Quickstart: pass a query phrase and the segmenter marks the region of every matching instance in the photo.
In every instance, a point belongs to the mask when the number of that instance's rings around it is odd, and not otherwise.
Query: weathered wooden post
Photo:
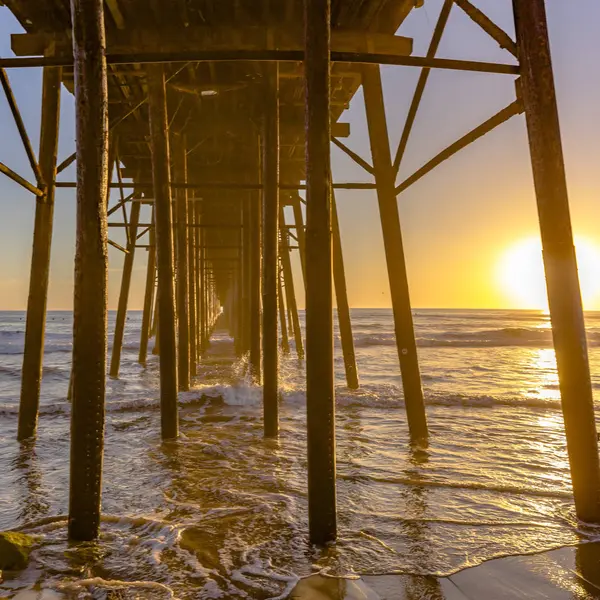
[[[154,209],[151,221],[152,225],[149,232],[149,244],[148,253],[147,270],[141,331],[140,347],[138,361],[142,365],[146,365],[147,356],[148,342],[151,326],[150,320],[152,315],[155,285],[156,271],[156,253],[154,223]]]
[[[203,340],[204,325],[203,302],[203,272],[204,267],[202,246],[204,238],[201,228],[197,228],[195,237],[196,251],[196,268],[197,270],[195,282],[196,304],[197,332],[197,347],[198,359],[199,361],[204,351]],[[201,212],[201,204],[197,203],[195,207],[196,219],[196,224],[200,225],[202,223]]]
[[[244,337],[243,346],[243,354],[248,354],[250,350],[250,307],[251,285],[250,271],[251,269],[251,250],[250,227],[250,208],[251,196],[248,194],[244,197],[242,209],[242,271],[243,293],[242,301]]]
[[[96,538],[99,532],[104,438],[107,334],[107,281],[108,267],[107,244],[108,126],[108,103],[103,2],[99,0],[71,0],[71,10],[75,87],[77,175],[77,227],[74,286],[71,439],[68,535],[73,540],[88,541]]]
[[[126,248],[128,252],[124,258],[120,293],[119,298],[115,326],[110,368],[109,372],[111,377],[117,378],[119,374],[120,362],[130,287],[134,261],[137,238],[137,232],[141,206],[140,202],[132,201],[131,206],[129,229],[129,241]]]
[[[26,320],[26,326],[18,426],[18,439],[23,440],[35,435],[37,426],[44,348],[44,342],[54,207],[55,185],[59,124],[61,67],[45,67],[43,73],[42,110],[40,146],[40,171],[46,186],[46,195],[36,198],[36,204],[31,269]]]
[[[333,275],[337,306],[337,313],[345,370],[347,385],[349,389],[358,389],[359,385],[358,375],[352,330],[349,304],[347,291],[340,230],[335,197],[332,189],[332,222],[333,244]]]
[[[306,287],[306,268],[305,231],[304,222],[301,205],[301,197],[296,193],[291,196],[290,200],[293,208],[294,220],[298,243],[298,247],[304,283]]]
[[[306,260],[306,383],[307,409],[309,540],[315,544],[323,544],[335,540],[337,535],[336,494],[335,417],[333,350],[332,248],[331,233],[330,127],[330,0],[305,0],[305,62],[304,66],[306,97],[306,173],[307,195]]]
[[[560,386],[563,413],[576,511],[579,519],[592,523],[600,523],[600,471],[593,399],[588,360],[585,329],[571,224],[561,139],[546,20],[544,0],[513,0],[519,60],[521,65],[522,94],[525,110],[541,234],[550,313]]]
[[[188,194],[186,188],[180,187],[176,193],[177,220],[176,224],[177,238],[177,313],[178,335],[178,375],[179,389],[185,391],[189,390],[190,384],[190,367],[189,320],[188,303],[189,299],[188,288]],[[175,182],[187,182],[187,160],[185,135],[173,136],[174,145],[173,154],[173,170]]]
[[[174,438],[178,436],[177,375],[177,354],[175,328],[173,245],[172,209],[169,169],[170,162],[164,69],[163,64],[151,64],[147,66],[148,78],[148,103],[149,107],[153,178],[155,199],[155,226],[157,253],[158,286],[157,291],[158,303],[158,329],[157,336],[160,340],[160,391],[161,413],[161,434],[164,439]]]
[[[380,69],[379,65],[363,65],[362,72],[365,104],[376,185],[390,288],[396,339],[402,378],[405,404],[410,435],[413,442],[425,443],[428,437],[428,431],[410,301],[408,281],[395,188],[395,171],[392,164],[383,97]]]
[[[278,433],[278,333],[277,323],[278,301],[278,244],[279,234],[278,229],[279,211],[278,207],[279,185],[279,87],[277,63],[269,63],[265,90],[263,152],[263,219],[262,236],[263,254],[262,287],[263,319],[262,323],[263,345],[263,394],[264,416],[264,433],[266,437],[276,437]]]
[[[281,346],[283,354],[289,354],[290,352],[289,340],[286,316],[286,309],[284,301],[282,281],[282,271],[278,269],[278,295],[279,317],[281,333]]]
[[[292,317],[292,331],[293,331],[297,355],[299,359],[304,359],[304,350],[300,323],[296,299],[292,268],[291,266],[290,251],[288,246],[289,238],[287,230],[283,228],[285,221],[283,207],[280,207],[280,222],[282,225],[281,229],[283,237],[283,242],[280,254],[281,258],[284,283],[286,292],[287,305]]]
[[[198,355],[197,350],[196,292],[197,264],[196,240],[197,234],[196,220],[195,199],[191,197],[188,201],[188,220],[189,224],[188,237],[188,298],[189,320],[189,351],[190,359],[189,363],[190,371],[190,378],[196,376]]]
[[[249,221],[250,237],[250,331],[249,364],[253,381],[258,384],[261,382],[261,332],[262,328],[261,293],[261,209],[260,196],[258,192],[253,192],[251,196]]]

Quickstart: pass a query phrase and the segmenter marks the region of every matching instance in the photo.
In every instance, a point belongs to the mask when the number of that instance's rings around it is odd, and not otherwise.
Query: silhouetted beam
[[[522,93],[525,110],[543,249],[543,255],[554,344],[576,512],[582,522],[600,524],[600,470],[593,395],[589,367],[585,328],[570,215],[556,97],[551,61],[544,0],[513,0],[519,55],[522,67]]]
[[[161,432],[163,440],[178,437],[177,374],[177,356],[175,326],[173,247],[172,204],[169,182],[169,171],[170,161],[167,128],[167,114],[164,69],[163,65],[153,65],[148,68],[149,109],[155,201],[155,211],[158,278],[158,336],[160,340],[160,389],[161,411]]]
[[[126,248],[117,243],[110,239],[107,239],[107,243],[125,254],[128,254],[129,252]]]
[[[19,175],[11,169],[4,164],[0,162],[0,172],[4,174],[30,192],[39,197],[44,197],[44,191],[38,188]]]
[[[268,72],[265,83],[263,151],[263,174],[264,178],[262,243],[263,251],[262,286],[263,315],[262,326],[263,350],[263,393],[264,415],[264,433],[266,437],[276,437],[278,433],[278,332],[277,328],[278,300],[278,271],[279,171],[279,84],[277,63],[265,66]]]
[[[146,64],[202,62],[260,61],[265,62],[303,62],[304,56],[303,52],[269,50],[257,51],[239,50],[177,52],[166,54],[161,52],[138,54],[107,55],[107,63],[112,64]],[[346,52],[331,52],[331,60],[337,62],[364,64],[379,64],[449,70],[515,75],[519,75],[519,66],[509,64],[462,60],[411,56],[399,56],[395,54],[377,54]],[[72,60],[68,57],[34,57],[30,58],[0,58],[0,68],[29,68],[51,66],[72,66]]]
[[[301,199],[298,194],[294,194],[291,196],[291,200],[294,216],[294,223],[296,230],[298,244],[304,284],[306,287],[306,266],[305,231],[303,215],[301,207]]]
[[[468,0],[453,0],[465,13],[499,44],[501,48],[508,50],[513,56],[517,57],[517,44],[511,39],[509,35],[498,26],[479,9]]]
[[[398,173],[415,120],[421,101],[431,70],[430,68],[423,68],[420,74],[412,101],[408,112],[406,121],[393,163],[395,173]],[[445,0],[435,27],[427,53],[427,58],[434,58],[436,54],[453,6],[454,0]]]
[[[19,441],[35,435],[37,424],[42,373],[47,302],[54,209],[54,170],[56,165],[59,129],[61,69],[47,68],[43,72],[41,134],[40,141],[40,178],[47,182],[46,195],[37,198],[36,206],[27,312],[19,413],[18,436]]]
[[[237,190],[244,191],[259,190],[263,189],[262,184],[254,183],[234,183],[220,182],[194,183],[170,182],[170,187],[174,189],[209,190]],[[376,183],[360,182],[342,182],[333,184],[333,189],[362,190],[376,189]],[[153,183],[147,182],[124,182],[122,188],[153,189]],[[302,190],[306,189],[306,184],[284,183],[279,185],[279,190]],[[76,182],[56,182],[56,188],[76,188]],[[118,189],[121,187],[118,183],[110,183],[110,189]],[[208,200],[200,199],[203,202]]]
[[[350,390],[359,388],[358,374],[352,330],[349,304],[346,283],[340,227],[337,212],[335,195],[332,195],[332,222],[333,244],[333,277],[336,297],[338,321],[344,362],[347,385]]]
[[[398,208],[394,185],[395,173],[391,159],[380,70],[379,66],[364,66],[363,71],[363,84],[369,136],[374,167],[376,171],[377,193],[393,311],[396,342],[401,370],[407,418],[412,441],[418,443],[426,443],[428,432],[410,301],[408,280]]]
[[[118,303],[111,359],[109,374],[115,379],[119,376],[120,363],[129,296],[135,253],[138,224],[140,213],[141,205],[135,202],[131,208],[127,252],[124,259],[120,292]]]
[[[427,174],[440,164],[451,157],[464,148],[480,138],[511,118],[524,110],[521,102],[518,99],[508,106],[461,138],[440,153],[395,188],[396,194],[400,194]]]
[[[375,174],[372,166],[368,164],[365,160],[341,142],[334,137],[333,137],[331,141],[355,162],[370,174]]]
[[[108,265],[106,213],[108,165],[108,106],[103,7],[103,0],[71,0],[71,12],[73,32],[77,161],[77,229],[74,291],[70,485],[68,530],[69,538],[78,541],[90,541],[99,535],[105,415],[105,395],[107,332],[107,285]]]
[[[154,227],[150,231],[150,238],[148,248],[148,256],[143,311],[141,329],[140,347],[139,351],[138,362],[146,366],[148,344],[148,340],[150,335],[152,310],[153,306],[156,272],[156,252],[154,234]]]
[[[176,292],[178,339],[178,376],[179,390],[188,391],[190,386],[189,375],[190,368],[189,343],[188,278],[188,213],[187,192],[185,188],[178,188],[176,198],[176,210],[177,220],[175,224],[177,239],[176,251],[177,269]],[[173,144],[173,176],[179,180],[187,181],[187,161],[185,136],[181,135],[172,136]]]
[[[42,171],[39,166],[23,121],[11,88],[8,77],[4,69],[0,69],[0,82],[2,86],[10,108],[14,121],[19,133],[31,167],[35,175],[37,183],[40,187],[45,184]]]
[[[337,539],[336,493],[335,421],[333,342],[332,252],[331,225],[330,120],[330,25],[331,13],[330,0],[305,0],[305,66],[307,215],[306,238],[306,370],[309,539],[311,543],[322,545]]]

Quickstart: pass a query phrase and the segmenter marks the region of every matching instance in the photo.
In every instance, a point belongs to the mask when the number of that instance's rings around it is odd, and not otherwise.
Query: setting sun
[[[513,303],[515,308],[547,309],[548,305],[542,257],[541,239],[532,237],[518,241],[502,255],[498,264],[497,275],[498,283],[504,296]],[[575,241],[582,297],[584,308],[590,309],[597,299],[600,293],[600,248],[588,239],[577,237]]]

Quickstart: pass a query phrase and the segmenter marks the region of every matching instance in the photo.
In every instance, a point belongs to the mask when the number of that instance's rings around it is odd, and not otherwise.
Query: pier
[[[412,39],[396,34],[403,22],[421,3],[414,0],[219,0],[71,0],[70,9],[63,0],[4,0],[26,32],[11,36],[13,56],[0,58],[0,80],[36,180],[30,180],[0,162],[0,171],[30,192],[36,207],[18,426],[19,441],[32,440],[45,421],[39,414],[54,204],[62,189],[76,189],[77,209],[73,339],[69,535],[73,541],[96,540],[101,522],[106,378],[119,378],[132,272],[141,255],[148,255],[139,362],[144,366],[151,351],[159,355],[161,436],[169,444],[179,437],[178,395],[194,387],[216,323],[227,324],[236,357],[242,358],[255,384],[262,387],[264,437],[279,438],[279,352],[294,353],[306,366],[308,539],[320,547],[337,540],[334,358],[334,299],[336,303],[347,388],[360,388],[345,274],[351,267],[342,255],[343,232],[337,213],[347,189],[376,191],[393,312],[395,337],[411,445],[423,449],[431,439],[416,342],[398,202],[407,189],[449,158],[512,118],[524,117],[531,157],[576,516],[585,523],[600,524],[600,464],[583,314],[575,256],[544,0],[513,0],[515,39],[468,0],[445,0],[425,56],[414,55]],[[432,69],[488,73],[514,84],[514,101],[439,152],[404,180],[398,178]],[[463,11],[507,55],[504,63],[438,57],[438,47],[452,11]],[[395,65],[419,70],[419,78],[398,147],[391,149],[380,66]],[[34,150],[10,86],[12,68],[43,69],[40,152]],[[371,161],[358,155],[343,142],[351,133],[343,113],[359,90],[364,96]],[[109,244],[123,255],[121,284],[111,357],[107,357],[107,288]],[[76,149],[70,156],[57,156],[61,86],[75,95]],[[364,182],[336,181],[329,162],[333,144],[364,170]],[[306,300],[306,330],[302,331],[298,305],[302,290]],[[63,172],[74,163],[77,178],[68,181]]]

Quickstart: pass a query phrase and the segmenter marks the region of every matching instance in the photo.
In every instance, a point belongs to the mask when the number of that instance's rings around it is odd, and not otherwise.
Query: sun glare
[[[509,248],[501,257],[498,267],[498,282],[504,296],[511,301],[516,308],[540,309],[545,310],[548,306],[542,256],[541,242],[539,238],[530,238],[519,241]],[[584,308],[592,309],[600,294],[600,248],[588,239],[576,237],[575,243],[582,297]]]

